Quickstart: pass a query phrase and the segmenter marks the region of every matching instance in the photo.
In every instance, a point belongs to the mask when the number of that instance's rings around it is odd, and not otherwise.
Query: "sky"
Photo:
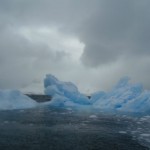
[[[129,76],[133,82],[138,82],[142,83],[144,87],[150,90],[150,35],[150,0],[144,0],[82,0],[0,0],[0,89],[18,89],[26,93],[30,92],[37,93],[43,93],[43,80],[46,74],[53,74],[59,79],[65,81],[70,81],[76,84],[81,92],[88,94],[100,90],[109,90],[122,77]]]

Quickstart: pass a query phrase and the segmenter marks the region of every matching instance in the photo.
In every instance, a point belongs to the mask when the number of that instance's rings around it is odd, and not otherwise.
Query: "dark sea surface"
[[[150,136],[147,132],[150,128],[149,120],[149,116],[142,118],[135,118],[123,116],[109,115],[101,114],[94,112],[88,112],[86,111],[82,112],[74,111],[71,109],[54,108],[53,107],[49,108],[41,108],[22,110],[0,111],[0,150],[148,150]]]

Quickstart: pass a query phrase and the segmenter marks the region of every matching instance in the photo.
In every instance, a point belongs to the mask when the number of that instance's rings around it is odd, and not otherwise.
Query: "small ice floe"
[[[72,108],[65,108],[69,111],[72,111]]]
[[[148,115],[143,118],[145,118],[150,119],[150,116]]]
[[[95,115],[90,115],[89,118],[92,119],[97,119],[97,116]]]
[[[139,120],[142,122],[147,120],[148,119],[144,117]]]

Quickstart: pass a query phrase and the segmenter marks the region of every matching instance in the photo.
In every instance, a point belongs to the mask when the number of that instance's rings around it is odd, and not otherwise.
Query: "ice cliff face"
[[[45,90],[45,94],[54,96],[53,97],[53,101],[52,99],[51,105],[68,107],[66,106],[83,106],[87,105],[94,109],[98,109],[104,111],[112,111],[133,112],[142,112],[142,113],[150,111],[150,91],[144,90],[141,84],[133,84],[129,82],[129,78],[127,77],[121,79],[113,89],[109,92],[104,92],[100,91],[95,93],[91,95],[91,99],[90,100],[85,96],[79,92],[77,88],[73,83],[60,81],[53,76],[51,75],[47,75],[44,81]]]

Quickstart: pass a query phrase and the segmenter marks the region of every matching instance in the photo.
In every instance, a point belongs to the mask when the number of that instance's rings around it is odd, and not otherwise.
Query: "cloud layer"
[[[62,80],[70,80],[76,83],[83,92],[94,91],[98,89],[108,89],[122,76],[130,76],[133,80],[142,82],[146,88],[150,88],[150,79],[149,81],[150,71],[149,67],[150,63],[150,9],[150,0],[128,0],[124,1],[116,0],[75,0],[54,0],[56,1],[48,0],[15,0],[11,1],[7,0],[4,1],[0,0],[0,69],[0,88],[17,88],[29,91],[35,89],[35,91],[41,91],[42,87],[42,80],[44,75],[48,73],[54,74]]]

